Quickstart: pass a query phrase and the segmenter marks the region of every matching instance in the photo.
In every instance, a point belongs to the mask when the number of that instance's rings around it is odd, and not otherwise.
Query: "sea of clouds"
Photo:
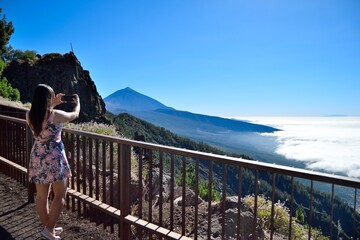
[[[242,117],[236,119],[243,120],[247,120],[254,123],[262,124],[272,126],[283,130],[273,133],[261,135],[275,137],[277,144],[275,149],[275,153],[285,156],[286,158],[304,162],[309,170],[310,169],[349,176],[349,177],[360,178],[360,117]]]

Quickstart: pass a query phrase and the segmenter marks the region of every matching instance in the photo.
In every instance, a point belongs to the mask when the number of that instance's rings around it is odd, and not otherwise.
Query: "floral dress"
[[[38,135],[34,135],[35,142],[34,143],[30,154],[29,171],[29,182],[37,184],[47,184],[52,183],[59,180],[64,180],[71,176],[71,172],[69,164],[67,160],[65,152],[63,143],[61,140],[61,131],[64,124],[54,124],[52,121],[53,117],[53,113],[51,113],[48,120],[47,124],[44,130]]]

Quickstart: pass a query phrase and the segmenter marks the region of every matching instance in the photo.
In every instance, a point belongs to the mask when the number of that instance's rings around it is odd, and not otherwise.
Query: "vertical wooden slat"
[[[21,151],[21,155],[20,153],[21,161],[21,165],[27,169],[28,169],[26,155],[26,128],[27,124],[25,123],[26,124],[21,124],[20,128],[21,128],[20,134],[21,142],[21,147],[20,145]],[[22,173],[21,176],[21,180],[24,186],[28,186],[27,173]],[[1,146],[1,142],[0,144]],[[0,154],[1,156],[1,152]]]
[[[7,146],[7,140],[6,142],[7,136],[6,137],[7,130],[6,132],[7,126],[7,122],[6,120],[2,120],[1,124],[3,124],[0,126],[3,126],[1,133],[2,133],[2,147],[1,156],[5,156],[3,157],[7,158],[7,155],[6,150],[8,149]],[[28,129],[28,126],[27,127]]]
[[[95,198],[96,200],[100,200],[100,160],[100,141],[97,137],[95,140]],[[97,208],[95,211],[96,220],[95,221],[97,226],[100,225],[101,221],[100,220],[100,212]]]
[[[13,160],[13,146],[12,131],[12,127],[13,123],[11,121],[9,125],[10,126],[9,129],[9,140],[10,144],[9,147],[10,145],[9,152],[10,158],[9,158],[12,162]],[[13,180],[14,178],[14,168],[10,168],[9,171],[10,169],[10,176]]]
[[[5,139],[9,139],[9,121],[6,120],[5,123],[4,134],[5,132],[4,136],[5,134]],[[9,141],[5,141],[5,155],[4,153],[5,158],[10,159],[9,156],[9,145],[10,145]],[[6,170],[7,174],[10,174],[7,172]],[[8,171],[8,168],[7,169]]]
[[[330,212],[331,210],[330,221],[330,239],[332,239],[333,231],[332,232],[333,226],[333,213],[334,197],[334,184],[332,184],[332,188],[331,201],[331,208]]]
[[[198,203],[199,187],[199,160],[197,159],[195,159],[195,186],[194,184],[195,190],[195,201],[196,199],[195,208],[195,213],[194,219],[195,223],[194,230],[194,239],[197,240],[198,238]]]
[[[22,154],[23,163],[23,167],[27,168],[28,167],[27,165],[26,146],[26,125],[25,123],[22,127],[22,137],[21,135],[22,141],[22,150],[23,156]],[[25,174],[23,174],[23,179],[26,186],[27,184],[27,175]]]
[[[27,180],[28,178],[29,168],[30,154],[33,142],[33,139],[32,132],[29,126],[27,124],[26,126],[26,168],[28,169],[28,173],[26,175]],[[35,202],[34,197],[35,189],[35,185],[31,183],[29,183],[28,186],[28,199],[29,203],[33,203]]]
[[[107,150],[107,142],[108,141],[104,140],[102,142],[102,158],[103,156],[102,163],[102,202],[104,203],[108,202],[106,200],[106,170]],[[103,227],[105,230],[106,226],[106,225],[104,221],[105,219],[104,214],[102,215],[103,217],[102,219],[103,223]]]
[[[123,147],[122,158],[120,162],[121,170],[121,182],[120,180],[122,192],[120,195],[120,203],[121,217],[120,221],[121,227],[120,226],[121,232],[120,239],[127,240],[127,239],[131,239],[130,236],[131,228],[130,224],[122,219],[130,213],[130,182],[131,160],[131,149],[129,145],[122,145]]]
[[[21,161],[22,166],[26,168],[26,156],[25,152],[26,152],[25,148],[26,144],[25,137],[26,139],[25,130],[25,124],[22,124],[21,127],[21,136],[20,134],[21,140],[21,155],[22,163]],[[25,186],[26,184],[26,174],[23,173],[22,176],[22,181]]]
[[[257,169],[256,171],[254,185],[254,212],[253,229],[253,233],[254,239],[257,239],[257,233],[256,228],[257,230],[257,225],[258,205],[258,186],[259,176],[259,172]]]
[[[87,195],[87,156],[86,151],[87,143],[86,145],[87,139],[85,136],[82,136],[83,141],[82,146],[82,186],[83,194]],[[83,203],[83,214],[86,218],[87,214],[87,206],[85,200]]]
[[[3,152],[5,148],[4,144],[5,138],[5,136],[3,135],[5,131],[4,130],[4,122],[1,118],[0,121],[0,129],[1,127],[0,136],[0,156],[4,156],[4,153]],[[0,170],[3,170],[3,168],[0,168]]]
[[[16,163],[22,166],[21,151],[21,137],[20,132],[22,123],[16,123],[15,126],[15,157]],[[23,184],[22,179],[22,175],[23,175],[21,171],[17,170],[16,171],[16,179],[19,183]]]
[[[119,144],[121,143],[117,143],[117,176],[118,174],[117,182],[118,186],[117,190],[118,200],[118,206],[115,206],[120,209],[121,209],[120,203],[121,199],[121,195],[120,197],[121,191],[121,173],[122,175],[121,168],[121,162],[120,162],[122,159],[122,149],[123,151],[122,145]],[[118,232],[119,232],[118,236],[120,239],[121,235],[121,225],[119,222],[118,227]]]
[[[25,156],[24,152],[25,150],[24,146],[25,146],[24,142],[25,138],[24,133],[24,124],[22,124],[18,127],[20,128],[19,132],[20,142],[20,147],[19,145],[20,151],[20,162],[21,166],[26,167],[25,162]],[[26,183],[25,178],[25,174],[21,173],[21,180],[20,180],[23,185],[27,184]]]
[[[16,163],[17,163],[16,148],[16,123],[13,123],[12,129],[11,134],[12,132],[12,148],[13,146],[12,153],[12,157],[13,157],[12,161]],[[13,169],[13,179],[17,181],[18,181],[17,176],[18,178],[18,172],[14,167]]]
[[[23,166],[22,161],[23,161],[21,157],[22,154],[21,153],[22,140],[21,135],[21,125],[22,125],[21,123],[17,123],[17,152],[18,164],[22,166]],[[24,183],[22,181],[22,175],[23,175],[19,170],[18,175],[19,175],[18,178],[20,183]]]
[[[4,144],[5,136],[3,136],[4,130],[3,128],[4,124],[2,119],[0,119],[0,130],[1,128],[0,135],[0,156],[4,156],[3,151],[4,147],[5,149]],[[0,168],[1,171],[3,169],[1,168]],[[1,110],[1,106],[0,108]]]
[[[69,163],[70,160],[69,147],[69,133],[65,132],[62,132],[62,139],[64,146],[66,157]],[[70,208],[70,198],[69,194],[66,194],[66,209],[69,210]],[[71,180],[67,179],[67,187],[69,187],[70,181]],[[70,169],[71,170],[72,170],[71,166]]]
[[[289,240],[293,239],[292,238],[292,214],[293,210],[294,194],[294,178],[292,175],[291,180],[291,197],[289,213]]]
[[[9,140],[10,145],[9,152],[9,159],[10,161],[14,161],[13,156],[13,146],[12,131],[12,127],[13,123],[11,122],[9,122],[9,126],[10,126],[8,130]],[[10,176],[13,180],[14,178],[14,168],[9,168]]]
[[[12,154],[12,147],[13,149],[12,144],[13,146],[12,139],[12,126],[13,124],[10,120],[8,125],[10,126],[7,128],[9,139],[8,137],[9,143],[9,157],[8,159],[12,161],[13,161]],[[13,177],[12,174],[11,177]]]
[[[15,141],[14,141],[16,145],[15,148],[16,164],[17,162],[20,166],[21,165],[20,150],[20,145],[21,141],[19,133],[20,125],[21,124],[17,123],[15,125]],[[16,176],[17,182],[21,182],[21,174],[18,170]]]
[[[356,237],[356,232],[355,225],[356,219],[357,209],[356,211],[357,207],[357,188],[355,188],[354,197],[354,210],[353,217],[352,222],[353,220],[353,227],[352,225],[353,231],[353,239],[356,239],[357,235]]]
[[[88,181],[89,191],[89,195],[92,199],[94,197],[93,190],[93,178],[94,180],[93,171],[93,140],[94,139],[90,138],[88,140],[89,151],[88,160]],[[90,207],[90,221],[94,221],[95,217],[94,216],[94,209],[91,204]]]
[[[226,179],[227,177],[226,164],[223,163],[222,166],[222,201],[221,210],[222,220],[221,224],[222,228],[222,234],[221,232],[222,239],[225,239],[225,229],[226,213],[225,215],[226,207]]]
[[[18,163],[17,154],[17,142],[16,129],[17,123],[14,122],[13,124],[12,135],[13,149],[12,151],[13,155],[13,159],[12,161],[16,163]],[[19,171],[17,169],[13,168],[14,172],[13,180],[14,178],[17,182],[18,180],[18,175]]]
[[[110,169],[110,205],[113,206],[114,206],[114,185],[113,181],[114,161],[113,159],[114,155],[113,142],[110,142],[110,152],[109,150],[110,157],[110,161],[109,165]],[[113,217],[111,217],[111,222],[110,226],[111,232],[112,234],[114,232],[114,228]]]
[[[74,135],[72,132],[70,135],[70,143],[71,141],[70,151],[71,155],[70,166],[72,172],[71,181],[71,189],[75,189],[75,171],[76,173],[75,164],[75,142]],[[72,212],[76,211],[75,210],[75,199],[76,198],[72,197],[72,203],[71,201],[72,208]]]
[[[99,155],[99,139],[95,139],[95,196],[96,200],[99,200],[100,191],[99,180],[99,171],[100,163],[99,165],[100,160]]]
[[[185,235],[185,204],[186,186],[186,158],[184,157],[182,157],[182,225],[182,235]]]
[[[148,195],[149,199],[148,200],[149,204],[149,208],[148,212],[149,216],[149,222],[152,222],[152,207],[153,189],[153,170],[153,156],[152,151],[148,151],[150,152],[148,158],[149,156],[149,170],[148,175],[149,183],[148,181],[149,186],[149,190]],[[150,237],[151,239],[151,234]]]
[[[10,133],[11,139],[10,137],[11,147],[11,161],[14,162],[15,162],[14,149],[15,149],[14,146],[15,145],[14,140],[15,136],[14,138],[14,123],[11,123]],[[11,168],[12,177],[11,175],[11,177],[16,180],[16,170],[15,168]]]
[[[139,181],[138,183],[139,189],[138,200],[139,198],[138,211],[138,215],[139,219],[142,219],[143,215],[143,190],[144,192],[143,185],[143,148],[140,148],[139,151],[139,156],[138,164],[139,162],[138,170]],[[143,233],[142,229],[139,229],[138,234],[139,232],[139,238],[142,239],[143,237]]]
[[[160,152],[159,161],[159,226],[163,227],[163,214],[162,209],[163,211],[163,152]]]
[[[276,174],[274,173],[272,173],[272,196],[271,200],[272,198],[271,211],[271,217],[270,221],[271,219],[270,228],[271,229],[270,236],[270,240],[274,239],[273,238],[274,230],[274,213],[275,197],[275,183],[276,177],[275,179]]]
[[[207,235],[208,239],[211,239],[211,217],[212,213],[211,209],[212,195],[212,184],[213,166],[213,162],[211,161],[209,161],[209,168],[208,191],[208,220]]]
[[[171,154],[170,159],[170,190],[171,188],[170,195],[170,229],[172,232],[174,228],[173,223],[174,225],[174,180],[175,176],[174,169],[174,158],[173,154]]]
[[[22,156],[21,157],[23,161],[22,160],[22,165],[23,167],[27,167],[26,164],[26,125],[24,125],[26,124],[22,125],[21,132],[22,147],[21,145],[22,152]]]
[[[239,165],[238,170],[238,204],[237,209],[238,207],[237,218],[237,240],[240,240],[241,238],[241,231],[240,233],[241,225],[241,205],[242,187],[242,169]]]
[[[107,144],[106,140],[103,140],[102,143],[102,202],[106,203],[106,164],[107,154],[106,144]]]
[[[9,139],[9,121],[5,120],[5,124],[4,131],[5,139]],[[10,145],[9,141],[5,141],[5,146],[4,151],[5,149],[4,154],[5,158],[10,159],[9,156],[9,143]],[[6,170],[7,175],[8,173]],[[7,168],[5,169],[7,170]]]
[[[89,185],[89,196],[93,198],[93,178],[94,180],[93,171],[93,139],[91,138],[88,139],[89,143],[89,153],[88,157],[89,161],[88,165],[89,165],[88,169],[89,177],[88,175]]]
[[[25,156],[26,158],[25,151],[25,124],[22,124],[21,127],[20,135],[21,141],[21,165],[26,168],[26,161]],[[23,173],[22,176],[22,181],[23,185],[26,185],[26,180],[25,175],[27,175]]]
[[[78,134],[76,136],[76,147],[77,145],[76,154],[76,182],[77,188],[76,188],[78,192],[81,192],[80,185],[80,171],[81,173],[80,166],[80,138]],[[81,215],[81,209],[80,200],[77,200],[77,209],[78,215]]]
[[[313,180],[311,180],[310,193],[310,199],[309,214],[309,227],[308,240],[312,239],[311,238],[311,234],[312,218],[312,213],[313,197]]]
[[[14,158],[13,162],[17,163],[17,164],[19,163],[18,152],[18,144],[17,129],[18,123],[14,123],[13,130],[13,148],[14,146],[13,153]],[[13,172],[15,173],[14,178],[18,183],[20,179],[18,178],[20,177],[19,172],[18,170],[14,168],[15,171]]]

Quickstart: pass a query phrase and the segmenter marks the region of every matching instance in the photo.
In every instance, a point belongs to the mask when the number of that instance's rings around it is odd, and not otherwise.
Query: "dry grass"
[[[19,108],[30,109],[31,105],[31,103],[23,103],[19,101],[12,101],[8,99],[4,98],[0,96],[0,104],[2,104],[6,106],[14,107]]]

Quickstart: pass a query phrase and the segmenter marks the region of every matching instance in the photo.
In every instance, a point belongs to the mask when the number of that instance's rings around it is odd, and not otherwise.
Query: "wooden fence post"
[[[120,150],[122,150],[120,162],[120,186],[121,184],[120,193],[120,209],[121,213],[120,220],[120,229],[119,238],[125,240],[130,239],[131,225],[125,221],[125,217],[130,213],[130,183],[131,177],[130,173],[131,169],[131,146],[129,145],[121,144]]]
[[[33,138],[31,130],[29,126],[27,124],[26,127],[26,157],[27,171],[28,169],[26,176],[27,179],[26,180],[28,183],[27,188],[28,186],[28,202],[30,203],[34,203],[35,186],[34,184],[29,182],[28,179],[29,172],[29,168],[30,154],[33,143]]]

